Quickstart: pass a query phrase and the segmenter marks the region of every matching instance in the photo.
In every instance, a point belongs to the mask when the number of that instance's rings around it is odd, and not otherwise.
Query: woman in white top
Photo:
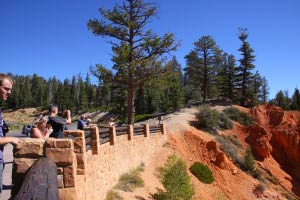
[[[49,138],[49,136],[52,132],[53,131],[51,127],[52,126],[47,125],[48,118],[42,116],[33,122],[33,126],[30,133],[30,137],[33,138],[41,138],[45,139]]]

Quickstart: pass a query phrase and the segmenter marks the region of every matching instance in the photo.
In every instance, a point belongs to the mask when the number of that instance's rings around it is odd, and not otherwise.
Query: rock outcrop
[[[277,162],[293,177],[299,180],[300,178],[300,111],[285,111],[278,107],[270,105],[261,105],[251,109],[250,112],[255,122],[255,124],[247,129],[249,135],[247,138],[248,143],[251,145],[254,155],[259,159],[264,159],[272,155]]]

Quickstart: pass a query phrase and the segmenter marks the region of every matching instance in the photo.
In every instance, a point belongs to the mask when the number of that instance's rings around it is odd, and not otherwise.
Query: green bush
[[[117,191],[111,190],[110,190],[107,194],[105,200],[123,200],[125,199],[116,192]]]
[[[199,127],[204,129],[210,132],[211,132],[216,128],[219,126],[219,112],[215,110],[210,108],[209,106],[205,105],[204,106],[200,106],[199,111],[196,115],[196,117],[198,121],[198,125]]]
[[[186,166],[184,162],[176,156],[174,155],[173,155],[169,157],[167,162],[159,171],[160,178],[165,190],[158,189],[156,193],[155,194],[151,194],[152,198],[156,200],[190,200],[194,194],[195,193],[189,177],[186,171]]]
[[[225,130],[230,129],[234,128],[233,127],[233,124],[231,120],[223,113],[222,112],[219,116],[219,127]]]
[[[230,138],[232,137],[228,136],[221,135],[216,137],[217,140],[220,145],[220,148],[227,156],[232,158],[236,165],[237,165],[241,168],[244,168],[244,159],[238,155],[238,149],[236,148],[242,148],[242,145],[239,147],[234,144]]]
[[[244,163],[245,165],[244,166],[246,171],[248,171],[253,172],[255,168],[255,163],[253,155],[250,147],[248,146],[246,150],[246,154],[244,159],[245,163]]]
[[[144,182],[142,178],[140,176],[140,172],[144,170],[144,165],[143,163],[136,169],[131,171],[130,173],[126,173],[120,176],[118,184],[114,187],[117,189],[125,191],[133,192],[136,187],[142,187],[144,186]]]
[[[238,122],[243,125],[248,126],[252,124],[252,120],[249,114],[246,113],[241,111],[238,109],[233,107],[229,107],[229,108],[224,109],[224,111],[223,111],[230,119]]]
[[[211,170],[205,165],[199,162],[195,162],[190,168],[191,173],[197,177],[201,182],[209,184],[213,182],[214,180],[213,174]]]

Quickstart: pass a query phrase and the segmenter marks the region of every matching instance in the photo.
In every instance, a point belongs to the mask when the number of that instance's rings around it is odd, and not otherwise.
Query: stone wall
[[[134,136],[132,132],[133,128],[129,126],[127,135],[116,136],[116,130],[114,126],[110,130],[110,142],[100,146],[99,137],[99,132],[98,127],[93,127],[89,128],[84,131],[76,130],[71,130],[65,131],[65,139],[32,139],[28,138],[21,141],[14,149],[14,160],[12,178],[14,186],[12,192],[12,197],[17,193],[28,170],[38,158],[45,156],[54,160],[57,166],[57,177],[59,189],[59,196],[62,200],[105,199],[106,194],[118,181],[120,175],[136,167],[147,160],[155,152],[157,148],[163,145],[166,141],[165,126],[161,124],[161,133],[150,134],[148,125],[144,125],[145,135]],[[86,141],[90,141],[90,150],[86,150]],[[89,139],[85,138],[85,132],[89,132]]]

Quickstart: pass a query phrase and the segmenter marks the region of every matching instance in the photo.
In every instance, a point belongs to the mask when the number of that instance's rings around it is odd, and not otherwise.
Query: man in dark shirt
[[[53,105],[49,106],[49,117],[48,124],[52,126],[53,131],[50,135],[50,137],[59,138],[64,138],[64,133],[63,131],[65,130],[66,126],[67,125],[71,124],[71,114],[70,110],[66,110],[62,113],[67,116],[65,117],[67,118],[66,120],[58,116],[57,117],[58,112],[58,108],[56,105]]]

